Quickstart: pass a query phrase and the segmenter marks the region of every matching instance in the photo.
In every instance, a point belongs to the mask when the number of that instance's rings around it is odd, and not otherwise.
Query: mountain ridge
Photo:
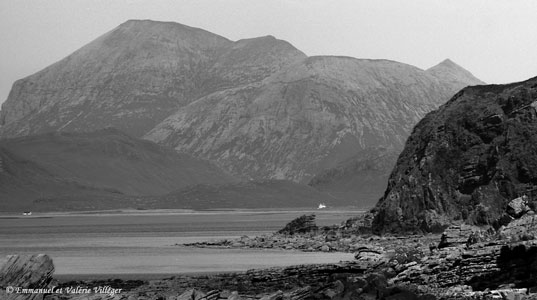
[[[250,179],[270,178],[275,179],[285,178],[300,182],[306,182],[320,170],[334,167],[337,163],[372,145],[401,150],[413,125],[427,112],[441,104],[442,100],[433,101],[424,91],[449,99],[459,86],[447,88],[438,84],[438,80],[417,67],[387,60],[361,60],[348,57],[314,56],[298,62],[266,78],[262,82],[214,93],[199,99],[181,108],[144,136],[145,138],[203,158],[220,162],[220,166],[234,174],[247,174]],[[265,150],[255,152],[254,148],[261,148]]]
[[[288,42],[269,36],[233,41],[201,29],[171,22],[163,22],[130,20],[113,29],[56,63],[30,76],[16,82],[0,112],[0,138],[40,134],[48,132],[70,132],[93,131],[112,126],[136,138],[141,137],[201,159],[213,161],[227,172],[244,179],[285,179],[306,184],[317,175],[323,174],[323,187],[330,191],[326,170],[356,171],[355,177],[360,180],[360,168],[342,166],[341,162],[354,158],[350,165],[374,163],[378,160],[372,156],[365,156],[371,163],[355,156],[369,149],[387,149],[393,153],[401,150],[413,126],[428,112],[436,108],[465,86],[483,83],[448,61],[426,70],[407,64],[383,59],[361,59],[333,56],[308,56]],[[378,181],[384,181],[385,167],[383,162],[376,167]],[[342,186],[339,178],[333,178],[333,187]],[[364,183],[373,180],[372,173],[364,176]],[[381,196],[381,188],[377,186],[376,191]],[[371,201],[357,198],[357,202]]]

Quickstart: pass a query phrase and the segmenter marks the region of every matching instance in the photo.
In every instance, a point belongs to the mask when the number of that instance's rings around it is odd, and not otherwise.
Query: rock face
[[[440,230],[456,219],[473,224],[492,224],[498,226],[510,201],[526,194],[531,198],[537,195],[532,191],[537,183],[537,102],[537,78],[528,81],[506,85],[477,86],[465,88],[439,109],[429,114],[416,125],[403,150],[390,177],[385,194],[376,206],[374,229],[378,232],[391,231]],[[514,201],[511,210],[527,210],[526,206]]]
[[[0,138],[13,137],[53,131],[84,131],[115,127],[135,137],[142,137],[196,157],[211,160],[232,174],[253,180],[284,179],[304,183],[319,175],[311,184],[317,188],[330,193],[349,186],[360,187],[338,195],[344,202],[368,206],[381,195],[388,173],[412,128],[426,113],[436,108],[464,86],[483,83],[449,60],[425,71],[409,65],[392,61],[320,56],[308,57],[290,44],[270,36],[242,40],[234,42],[203,30],[174,23],[132,20],[124,23],[60,61],[35,74],[16,82],[0,113]],[[381,148],[390,153],[386,157],[371,155]],[[353,185],[348,181],[349,176],[358,183]]]
[[[114,198],[125,198],[129,196],[163,195],[189,185],[202,184],[217,184],[234,183],[239,181],[220,169],[212,163],[198,159],[186,154],[181,154],[148,141],[131,137],[115,129],[105,129],[88,133],[55,133],[0,140],[0,156],[3,166],[0,172],[0,196],[3,200],[0,204],[0,209],[9,211],[34,210],[39,206],[41,210],[61,210],[63,206],[61,199],[65,199],[82,204],[68,207],[75,209],[92,208],[91,204],[99,206],[96,199],[104,198],[110,200],[109,207],[114,207]],[[133,207],[134,203],[129,204],[121,203],[127,207]],[[106,208],[107,203],[102,203],[101,208]],[[90,201],[84,204],[87,197]]]
[[[43,293],[38,294],[6,293],[6,287],[16,287],[34,289],[47,288],[52,279],[54,268],[52,260],[49,256],[42,254],[30,255],[26,256],[10,255],[5,263],[0,267],[0,299],[11,300],[38,300],[43,299]]]

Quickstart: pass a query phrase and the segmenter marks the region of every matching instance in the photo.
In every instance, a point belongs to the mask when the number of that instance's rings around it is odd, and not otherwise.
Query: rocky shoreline
[[[537,216],[528,213],[497,230],[466,225],[452,225],[440,235],[378,236],[367,234],[351,234],[363,230],[364,218],[352,220],[338,226],[320,229],[310,225],[308,230],[283,230],[270,236],[246,238],[190,245],[194,247],[214,247],[225,248],[258,247],[312,251],[342,251],[355,253],[355,260],[333,264],[318,264],[290,266],[231,273],[203,275],[180,275],[165,279],[145,281],[121,280],[89,281],[76,281],[59,284],[52,278],[53,268],[52,260],[46,254],[27,257],[10,257],[2,269],[2,275],[0,299],[17,300],[27,299],[46,300],[116,300],[251,299],[431,299],[537,299],[537,240],[533,238],[537,228]],[[30,287],[50,287],[63,288],[63,293],[40,294],[33,298],[20,294],[5,294],[7,286],[25,286]],[[99,286],[104,290],[83,294],[67,293],[68,288],[74,287],[90,290]],[[306,218],[310,224],[314,218]]]

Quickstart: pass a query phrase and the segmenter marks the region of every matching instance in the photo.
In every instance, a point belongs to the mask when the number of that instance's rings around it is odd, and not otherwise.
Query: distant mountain
[[[439,79],[415,67],[387,60],[362,60],[345,57],[311,57],[300,61],[276,73],[262,81],[210,94],[182,107],[148,133],[145,138],[203,158],[216,161],[219,165],[235,174],[241,174],[253,179],[274,178],[305,182],[323,170],[336,167],[342,162],[369,148],[382,147],[396,151],[401,149],[411,129],[421,117],[448,99],[461,85],[442,84]]]
[[[134,204],[131,198],[127,197],[116,190],[86,186],[71,180],[58,177],[34,162],[22,158],[0,146],[0,211],[4,212],[39,211],[88,210],[107,208],[113,208],[130,207]]]
[[[204,183],[231,183],[239,181],[211,163],[182,154],[147,141],[133,138],[114,129],[104,129],[95,132],[87,133],[56,133],[1,140],[0,145],[2,164],[0,192],[2,204],[9,206],[23,204],[27,205],[34,200],[67,196],[77,197],[92,194],[98,194],[102,197],[128,198],[132,196],[162,195],[186,186]]]
[[[317,208],[320,203],[330,205],[337,201],[337,199],[308,186],[285,180],[267,180],[263,181],[253,181],[231,184],[202,184],[188,187],[161,197],[157,197],[153,203],[154,207],[165,208],[172,208],[181,207],[195,209],[220,208],[295,208],[299,207],[312,209]]]
[[[338,199],[337,204],[358,206],[365,209],[373,207],[376,204],[386,187],[388,178],[397,158],[399,153],[393,149],[379,148],[371,148],[358,153],[334,167],[323,171],[313,177],[308,184],[318,190]]]
[[[481,85],[485,83],[478,79],[469,72],[449,59],[446,59],[440,63],[426,70],[427,73],[437,78],[442,82],[446,84],[451,87],[458,87],[460,89],[469,85]]]
[[[490,224],[498,226],[511,218],[505,215],[507,202],[526,194],[531,205],[535,206],[537,183],[537,77],[524,82],[502,85],[491,85],[468,87],[456,94],[449,102],[424,117],[415,127],[390,176],[385,194],[376,206],[375,230],[379,232],[424,231],[440,231],[453,222],[464,222],[481,225]]]
[[[323,184],[315,187],[329,191],[352,184],[338,182],[341,177],[330,179],[327,174],[336,169],[355,170],[358,182],[374,182],[373,173],[364,174],[354,164],[368,163],[375,156],[359,157],[359,153],[369,153],[379,148],[396,153],[401,149],[413,126],[428,112],[438,107],[464,86],[482,83],[467,71],[448,60],[426,71],[406,64],[385,60],[373,60],[326,56],[308,57],[289,43],[270,36],[241,40],[235,42],[203,30],[175,23],[131,20],[110,31],[62,60],[37,73],[16,82],[0,113],[0,137],[5,138],[51,132],[84,131],[115,127],[135,137],[141,137],[202,159],[211,160],[235,176],[252,180],[283,179],[307,184],[314,176],[322,174]],[[363,193],[381,196],[384,186]],[[384,171],[378,171],[376,181],[385,183]],[[356,198],[358,202],[369,201],[361,199],[359,190]],[[353,193],[347,193],[344,201],[348,201]]]
[[[56,63],[35,74],[15,82],[7,100],[2,106],[0,121],[2,136],[7,137],[36,134],[52,131],[86,131],[109,127],[114,127],[136,137],[142,136],[178,108],[214,91],[259,80],[305,55],[286,42],[267,37],[233,42],[204,30],[175,23],[131,20],[124,23]]]

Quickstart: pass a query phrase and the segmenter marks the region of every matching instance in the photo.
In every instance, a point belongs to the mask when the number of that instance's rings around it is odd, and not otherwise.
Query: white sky
[[[487,83],[503,83],[524,80],[537,75],[537,1],[533,0],[274,0],[0,0],[0,103],[5,100],[14,81],[32,74],[61,59],[77,49],[129,19],[147,19],[176,22],[210,31],[233,40],[267,35],[271,35],[289,42],[308,55],[342,55],[360,58],[385,58],[410,64],[425,69],[448,57]]]

